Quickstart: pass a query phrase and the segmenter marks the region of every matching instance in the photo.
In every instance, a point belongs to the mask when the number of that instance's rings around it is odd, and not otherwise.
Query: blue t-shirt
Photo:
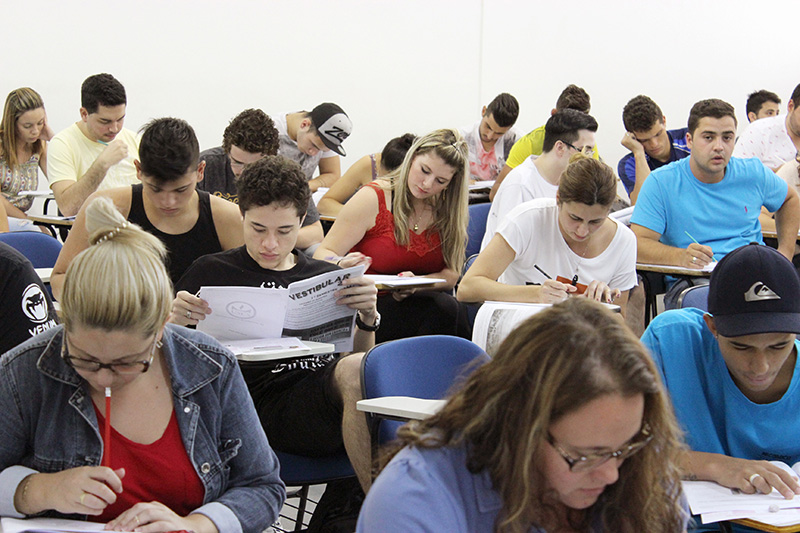
[[[690,168],[690,157],[653,171],[643,185],[630,222],[645,227],[660,234],[660,242],[669,246],[687,248],[693,241],[687,232],[700,243],[711,247],[717,259],[739,247],[752,242],[763,243],[760,224],[758,218],[762,206],[775,213],[784,203],[789,186],[773,172],[756,159],[731,158],[727,166],[724,178],[718,183],[706,184],[694,177]]]
[[[691,152],[687,145],[686,136],[688,128],[681,128],[667,131],[670,143],[670,155],[668,160],[664,162],[653,158],[646,154],[645,155],[648,165],[651,171],[678,160],[688,157]],[[618,165],[618,174],[628,194],[630,194],[634,188],[635,182],[635,159],[633,154],[629,153],[622,158]]]
[[[686,432],[687,442],[692,450],[754,460],[779,460],[791,465],[800,460],[800,365],[796,364],[790,385],[783,397],[774,403],[757,404],[747,399],[731,378],[715,338],[703,320],[703,312],[696,308],[667,311],[659,315],[652,321],[642,337],[642,342],[650,349],[672,401],[678,420]],[[796,340],[795,351],[800,344]]]

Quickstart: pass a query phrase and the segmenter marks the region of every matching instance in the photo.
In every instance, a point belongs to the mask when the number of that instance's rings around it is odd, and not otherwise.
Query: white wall
[[[406,131],[421,133],[443,126],[461,127],[476,121],[481,107],[499,92],[510,91],[521,103],[520,129],[527,131],[543,124],[563,87],[576,82],[592,95],[592,114],[599,120],[598,143],[605,160],[613,166],[625,152],[618,142],[623,133],[621,111],[626,101],[640,92],[651,96],[664,110],[670,127],[684,126],[690,106],[699,99],[718,96],[732,103],[743,122],[746,94],[761,87],[776,91],[785,101],[800,78],[800,53],[790,20],[796,10],[788,1],[674,0],[668,3],[627,0],[522,1],[518,0],[225,0],[140,0],[124,3],[111,0],[40,0],[35,6],[18,0],[0,0],[4,23],[0,99],[17,86],[31,86],[41,93],[56,132],[78,118],[80,84],[86,76],[107,70],[125,84],[129,102],[126,126],[136,130],[150,118],[169,115],[185,118],[195,127],[203,149],[218,145],[227,122],[245,107],[260,107],[268,113],[310,108],[322,101],[336,101],[350,114],[355,130],[345,146],[350,155],[342,161],[343,170],[366,153],[380,150],[388,139]]]

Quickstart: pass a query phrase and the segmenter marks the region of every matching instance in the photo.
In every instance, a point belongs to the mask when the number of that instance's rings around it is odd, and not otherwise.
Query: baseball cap
[[[726,338],[763,333],[800,333],[800,278],[793,264],[775,249],[753,243],[736,249],[725,256],[716,266],[711,276],[708,297],[708,312],[713,315],[717,331]]]
[[[352,122],[342,108],[333,103],[322,103],[314,108],[311,112],[311,120],[318,132],[319,137],[326,146],[340,155],[344,156],[347,154],[340,144],[352,133]]]

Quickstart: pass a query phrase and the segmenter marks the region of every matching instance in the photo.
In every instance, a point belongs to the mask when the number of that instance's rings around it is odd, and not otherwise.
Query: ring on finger
[[[186,318],[191,319],[192,312],[190,311],[186,311],[186,315],[185,313]]]
[[[749,483],[752,484],[753,484],[753,482],[757,477],[761,477],[761,475],[757,473],[753,473],[748,479]]]
[[[88,493],[84,492],[83,491],[79,499],[79,503],[82,505],[84,504],[84,500]]]
[[[692,263],[695,263],[697,259],[696,257],[692,257]]]
[[[134,515],[134,518],[136,522],[137,526],[141,525],[140,524],[140,520],[138,516],[139,515]]]

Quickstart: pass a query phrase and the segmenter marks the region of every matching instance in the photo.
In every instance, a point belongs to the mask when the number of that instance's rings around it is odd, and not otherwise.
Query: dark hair
[[[623,108],[622,117],[625,129],[629,132],[645,132],[652,128],[657,122],[661,122],[663,118],[663,113],[659,106],[650,98],[644,95],[638,95],[630,100]]]
[[[176,118],[166,117],[152,120],[142,127],[143,134],[139,145],[139,158],[141,166],[141,172],[160,181],[167,182],[179,179],[199,163],[199,144],[193,128],[184,120]]]
[[[796,107],[800,106],[800,84],[798,84],[794,89],[791,95],[790,99],[793,103],[795,107]]]
[[[491,361],[475,370],[456,390],[438,413],[422,421],[414,421],[400,428],[398,435],[401,444],[430,449],[448,446],[467,446],[467,468],[471,473],[487,472],[502,503],[502,512],[497,515],[494,532],[528,532],[532,522],[545,528],[557,520],[550,490],[543,482],[541,450],[547,446],[547,434],[552,424],[596,399],[612,393],[627,397],[642,395],[644,402],[643,421],[649,425],[654,441],[619,466],[619,481],[607,487],[589,512],[569,515],[570,525],[580,530],[589,530],[589,522],[600,525],[603,531],[679,531],[683,520],[677,459],[681,451],[680,432],[654,362],[637,337],[615,316],[596,302],[583,298],[570,298],[536,314],[523,322],[508,335]]]
[[[415,135],[411,133],[406,133],[401,136],[393,138],[386,144],[381,153],[381,165],[387,173],[399,168],[403,161],[406,154],[416,139]]]
[[[279,147],[278,132],[272,119],[260,109],[246,109],[233,118],[224,131],[222,145],[225,152],[229,153],[233,145],[247,152],[254,153],[260,153],[264,155],[276,155]]]
[[[598,122],[591,116],[586,113],[572,109],[564,109],[553,114],[548,120],[545,125],[545,133],[542,151],[545,153],[551,151],[558,140],[567,143],[574,143],[579,137],[578,130],[588,130],[596,133],[598,126]]]
[[[598,204],[610,207],[616,198],[616,178],[612,169],[604,163],[581,154],[574,154],[570,159],[569,164],[560,176],[558,188],[558,197],[560,202],[576,202],[591,206]]]
[[[519,105],[517,99],[509,93],[501,93],[494,98],[487,107],[485,115],[491,114],[498,126],[503,128],[513,126],[517,119],[519,114]]]
[[[693,135],[701,119],[707,117],[719,119],[726,117],[732,117],[736,126],[737,122],[734,109],[732,105],[719,99],[706,99],[698,102],[693,105],[690,111],[688,122],[688,132]]]
[[[296,210],[299,217],[305,216],[311,194],[304,172],[299,164],[282,156],[270,155],[245,166],[240,178],[236,182],[238,194],[238,205],[243,215],[248,209],[269,205],[276,202],[283,207],[293,206]]]
[[[110,74],[102,73],[87,78],[83,83],[81,87],[81,106],[86,109],[89,114],[95,113],[100,105],[108,107],[123,105],[127,103],[125,90],[122,84]]]
[[[585,113],[589,113],[591,109],[590,97],[584,89],[573,84],[569,84],[561,93],[556,103],[556,110],[559,111],[566,109],[572,109],[584,112]]]
[[[777,104],[781,104],[781,99],[776,93],[766,90],[759,90],[748,95],[746,106],[746,111],[748,114],[752,112],[757,115],[763,105],[767,102],[773,102]]]

